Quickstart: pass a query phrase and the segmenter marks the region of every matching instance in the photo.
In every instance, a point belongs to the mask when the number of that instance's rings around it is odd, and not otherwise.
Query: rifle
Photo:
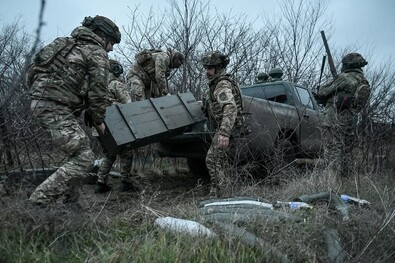
[[[335,78],[337,77],[337,73],[336,68],[334,64],[333,60],[328,44],[324,31],[322,29],[321,34],[324,44],[325,48],[328,58],[328,62],[332,76]]]
[[[326,57],[324,54],[323,58],[321,68],[319,80],[317,90],[317,94],[319,91],[319,90],[321,83],[323,73],[326,61]]]

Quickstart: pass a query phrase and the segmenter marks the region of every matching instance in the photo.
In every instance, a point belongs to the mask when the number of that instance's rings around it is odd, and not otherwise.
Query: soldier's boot
[[[95,188],[94,192],[97,193],[105,193],[111,191],[111,186],[110,186],[105,183],[98,181],[95,186]]]
[[[141,186],[139,184],[130,182],[128,181],[121,181],[121,183],[119,187],[119,191],[122,192],[129,192],[127,191],[134,192],[140,192],[141,190]]]

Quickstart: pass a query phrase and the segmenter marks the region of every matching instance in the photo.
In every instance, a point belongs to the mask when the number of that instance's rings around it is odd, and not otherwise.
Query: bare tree
[[[123,59],[127,61],[129,65],[133,64],[134,55],[143,49],[160,48],[163,46],[165,46],[166,40],[163,40],[163,31],[162,27],[163,21],[163,16],[158,18],[151,8],[147,16],[139,11],[139,6],[137,6],[133,9],[129,8],[130,10],[130,24],[123,28],[124,32],[122,41],[123,43],[122,47],[119,47],[119,51],[123,58]]]
[[[366,76],[370,83],[372,90],[370,101],[365,107],[360,115],[358,129],[358,145],[360,145],[361,155],[361,161],[364,165],[360,167],[370,168],[367,170],[377,169],[379,165],[389,164],[395,162],[390,153],[392,151],[391,142],[394,134],[395,114],[395,74],[394,65],[390,58],[388,61],[382,63],[376,67],[373,65],[367,68]]]
[[[170,90],[180,92],[191,91],[198,98],[203,97],[206,80],[201,63],[201,57],[204,52],[210,50],[218,50],[230,56],[231,60],[228,71],[234,75],[241,84],[251,83],[263,63],[262,58],[268,47],[271,34],[271,30],[255,29],[252,22],[248,22],[245,15],[222,14],[211,10],[208,3],[199,0],[185,1],[169,0],[170,9],[161,15],[155,14],[151,10],[148,16],[138,20],[136,9],[132,11],[131,20],[131,25],[126,32],[126,45],[123,49],[123,54],[129,61],[131,56],[128,50],[135,52],[140,49],[150,47],[168,47],[177,49],[186,55],[186,63],[184,67],[173,75],[170,82]]]
[[[23,72],[24,58],[28,52],[28,48],[25,44],[31,40],[24,32],[18,21],[13,24],[4,26],[1,30],[0,35],[0,62],[0,116],[0,127],[2,144],[0,156],[5,155],[7,163],[12,166],[15,163],[12,152],[16,150],[16,140],[14,136],[15,132],[15,126],[18,121],[17,117],[25,115],[27,103],[26,98],[26,87],[23,82],[15,83],[15,79],[23,79]]]
[[[269,19],[269,25],[274,33],[271,43],[271,48],[267,58],[271,67],[279,67],[283,69],[285,78],[290,81],[303,84],[310,88],[316,85],[319,74],[321,58],[324,53],[322,41],[320,35],[320,30],[330,31],[332,21],[324,17],[327,5],[326,1],[308,1],[282,0],[280,3],[282,16],[278,19]]]
[[[25,80],[25,75],[34,55],[37,51],[40,42],[39,37],[42,24],[42,18],[44,9],[45,1],[43,0],[41,4],[41,9],[39,17],[39,24],[35,41],[23,30],[18,21],[10,25],[6,25],[1,29],[0,36],[0,99],[0,128],[1,138],[0,163],[4,163],[1,167],[6,170],[14,165],[16,160],[20,168],[26,163],[22,159],[22,152],[26,153],[23,158],[27,158],[29,163],[31,163],[28,145],[32,142],[34,137],[31,131],[31,117],[29,113],[30,103],[28,93],[28,89]],[[5,160],[2,158],[5,154]]]

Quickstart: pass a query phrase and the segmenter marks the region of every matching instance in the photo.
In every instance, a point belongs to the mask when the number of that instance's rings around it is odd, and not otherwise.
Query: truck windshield
[[[296,86],[296,89],[299,96],[301,102],[303,106],[308,107],[306,108],[312,109],[314,110],[315,108],[311,97],[310,94],[307,89],[300,86]]]

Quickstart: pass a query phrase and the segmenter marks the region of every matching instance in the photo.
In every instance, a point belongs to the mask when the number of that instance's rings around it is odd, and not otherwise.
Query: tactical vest
[[[221,75],[211,81],[209,85],[209,99],[211,103],[211,112],[217,124],[217,130],[219,128],[218,126],[221,124],[223,116],[222,108],[221,107],[214,95],[214,90],[220,81],[225,80],[230,82],[232,89],[232,93],[234,97],[237,108],[237,115],[232,133],[233,136],[240,136],[240,133],[246,133],[244,110],[244,107],[241,93],[235,80],[231,79],[229,74],[224,74],[226,75]]]
[[[39,73],[49,73],[58,74],[65,82],[69,86],[74,89],[77,87],[81,88],[81,83],[75,80],[78,79],[84,79],[83,70],[80,66],[73,65],[66,60],[66,57],[77,44],[83,44],[82,42],[74,38],[66,37],[58,37],[52,42],[43,48],[36,54],[34,58],[33,63],[30,67],[28,73],[28,81],[29,87],[34,82],[35,76]]]

